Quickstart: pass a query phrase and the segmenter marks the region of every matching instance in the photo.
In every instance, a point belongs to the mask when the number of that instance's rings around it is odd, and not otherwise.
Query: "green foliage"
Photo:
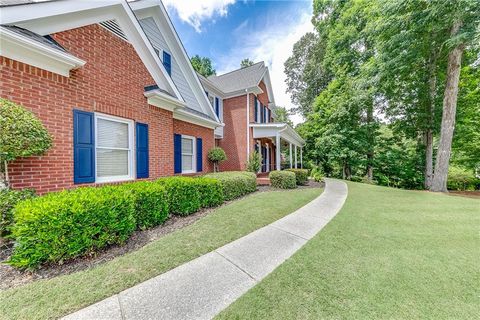
[[[284,171],[289,171],[294,173],[296,178],[296,184],[299,185],[306,185],[308,181],[309,171],[306,169],[287,169]]]
[[[197,211],[201,208],[201,204],[200,193],[197,186],[194,181],[195,178],[191,177],[168,177],[159,179],[155,182],[162,184],[166,188],[168,197],[169,208],[171,213],[182,216],[189,215]]]
[[[43,263],[60,262],[92,252],[112,244],[121,244],[129,237],[136,228],[135,215],[135,198],[121,188],[112,186],[106,186],[99,188],[86,187],[73,190],[47,194],[41,197],[26,200],[18,203],[14,210],[15,224],[11,230],[16,243],[12,256],[8,263],[16,267],[27,268],[34,268]]]
[[[36,156],[41,155],[51,147],[52,143],[52,138],[41,122],[34,114],[23,107],[5,99],[0,98],[0,157],[2,161],[12,161],[18,158],[23,157]]]
[[[279,106],[275,106],[274,110],[273,110],[275,115],[274,118],[275,122],[284,123],[286,123],[292,127],[294,126],[292,121],[290,118],[290,117],[292,114],[292,112],[284,107]]]
[[[313,181],[319,182],[323,181],[324,175],[322,169],[319,167],[315,166],[311,169],[310,174],[310,176],[315,180]]]
[[[221,184],[223,188],[223,194],[226,201],[232,200],[236,198],[240,197],[252,192],[256,191],[257,187],[256,179],[256,175],[254,173],[246,172],[236,172],[232,171],[232,172],[213,173],[205,175],[205,177],[212,178],[218,180]]]
[[[196,186],[199,193],[201,205],[202,208],[214,207],[219,205],[224,202],[224,194],[223,187],[220,181],[216,179],[205,177],[196,177],[193,182]]]
[[[16,190],[4,189],[0,191],[0,237],[4,237],[9,235],[12,227],[14,223],[13,213],[13,209],[17,203],[21,201],[26,199],[33,198],[35,194],[34,190],[28,189],[20,190]]]
[[[208,153],[208,159],[214,163],[214,171],[217,172],[219,171],[218,166],[220,161],[221,162],[227,160],[227,157],[225,152],[222,148],[218,147],[213,147],[215,148],[210,149]]]
[[[195,71],[196,71],[200,74],[205,77],[208,77],[216,74],[216,70],[214,69],[212,65],[212,61],[207,57],[200,57],[199,55],[195,55],[190,59],[193,67]]]
[[[141,182],[137,182],[124,184],[118,187],[125,190],[125,192],[132,194],[135,204],[135,216],[137,228],[141,229],[145,229],[159,225],[167,220],[169,212],[167,192],[165,187],[158,183],[143,181]]]
[[[293,189],[297,187],[296,178],[296,176],[294,172],[288,171],[272,171],[269,175],[270,182],[272,187],[284,189]]]
[[[480,188],[480,179],[476,178],[473,172],[464,168],[459,167],[455,166],[450,166],[448,176],[447,186],[449,190],[472,191]]]
[[[254,62],[248,58],[246,58],[242,60],[240,64],[240,67],[243,68],[251,66],[255,63]]]
[[[249,155],[249,158],[246,165],[246,170],[253,173],[257,173],[261,168],[262,162],[262,157],[259,152],[255,151]]]

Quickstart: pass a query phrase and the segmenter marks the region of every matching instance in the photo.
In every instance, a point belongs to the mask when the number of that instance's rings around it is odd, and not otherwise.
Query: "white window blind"
[[[182,136],[182,143],[181,147],[182,157],[182,172],[187,173],[191,172],[195,172],[194,162],[195,158],[195,151],[194,138],[192,137]]]
[[[132,131],[132,127],[131,123],[102,116],[97,116],[96,123],[96,152],[97,180],[104,182],[128,179],[132,176],[131,170],[132,152],[131,140]]]

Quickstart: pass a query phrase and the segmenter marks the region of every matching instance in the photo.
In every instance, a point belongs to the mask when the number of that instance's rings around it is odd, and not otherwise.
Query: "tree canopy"
[[[190,60],[194,70],[201,74],[202,76],[207,77],[211,76],[216,74],[216,70],[213,68],[211,59],[207,57],[201,57],[198,55],[194,55]]]
[[[439,1],[416,0],[408,1],[366,0],[314,0],[312,21],[315,31],[304,35],[294,46],[292,54],[285,64],[287,90],[299,113],[306,117],[306,122],[298,126],[298,130],[307,141],[305,156],[312,164],[320,166],[326,174],[408,188],[425,188],[437,191],[445,191],[449,162],[467,169],[473,174],[480,171],[480,75],[480,7],[477,0]]]
[[[240,66],[242,68],[248,67],[254,64],[254,62],[248,58],[246,58],[241,61]]]

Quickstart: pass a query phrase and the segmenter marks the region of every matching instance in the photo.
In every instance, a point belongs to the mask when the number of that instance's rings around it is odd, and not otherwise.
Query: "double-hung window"
[[[95,131],[96,137],[95,141],[96,173],[96,182],[109,182],[133,179],[133,121],[106,115],[95,114]]]
[[[181,138],[181,153],[182,173],[196,173],[196,147],[195,138],[190,136],[182,135]]]
[[[171,76],[172,71],[171,56],[170,54],[165,51],[163,51],[163,64],[168,74]]]

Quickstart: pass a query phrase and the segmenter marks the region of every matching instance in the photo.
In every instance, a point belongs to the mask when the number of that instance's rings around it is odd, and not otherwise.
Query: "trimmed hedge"
[[[204,177],[212,178],[218,180],[221,184],[223,188],[224,200],[229,201],[255,191],[257,188],[256,175],[250,172],[236,171],[227,172],[213,173],[205,175]]]
[[[288,169],[284,171],[289,171],[294,173],[296,177],[296,184],[299,185],[306,185],[308,181],[309,171],[306,169]]]
[[[167,177],[156,180],[156,182],[162,185],[166,188],[168,196],[168,202],[170,213],[177,215],[184,216],[189,215],[199,210],[201,206],[200,194],[198,184],[193,183],[195,178],[191,177]]]
[[[19,201],[35,197],[35,191],[30,189],[16,190],[5,189],[0,191],[0,237],[4,237],[9,236],[14,221],[13,214],[13,209]]]
[[[222,185],[219,180],[211,178],[205,177],[198,177],[194,179],[194,182],[197,187],[199,193],[200,199],[200,204],[202,208],[214,207],[219,205],[224,202],[224,193]]]
[[[135,200],[131,193],[126,192],[121,188],[113,186],[107,186],[99,188],[93,188],[89,187],[49,194],[18,203],[14,210],[15,224],[11,230],[16,242],[9,264],[18,267],[34,268],[43,263],[52,262],[59,262],[89,253],[112,244],[119,244],[127,240],[136,228],[135,213]]]
[[[163,185],[151,182],[144,181],[140,182],[129,183],[121,185],[118,187],[132,194],[135,204],[135,214],[136,224],[138,229],[145,229],[159,225],[167,220],[169,213],[167,190]]]
[[[285,171],[274,171],[270,172],[269,177],[272,187],[284,189],[293,189],[297,187],[296,182],[296,176],[293,172],[283,170]]]

